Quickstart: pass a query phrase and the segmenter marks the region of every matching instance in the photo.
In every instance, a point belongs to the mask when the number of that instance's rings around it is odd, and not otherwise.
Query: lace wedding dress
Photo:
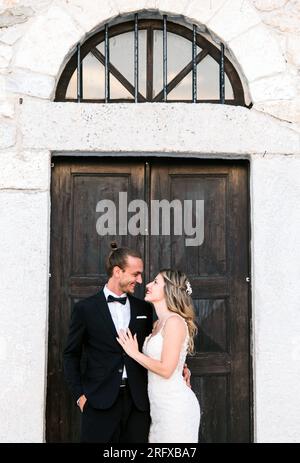
[[[192,390],[187,386],[182,374],[183,368],[187,353],[188,342],[189,338],[187,325],[187,333],[181,349],[179,360],[176,369],[170,378],[166,379],[148,370],[148,392],[150,403],[151,423],[149,437],[149,443],[194,443],[198,442],[198,435],[200,420],[200,407],[196,396]],[[150,334],[145,340],[143,347],[143,353],[148,356],[155,359],[160,360],[163,346],[163,325],[159,332],[154,335]],[[179,315],[171,315],[178,316],[183,320]]]

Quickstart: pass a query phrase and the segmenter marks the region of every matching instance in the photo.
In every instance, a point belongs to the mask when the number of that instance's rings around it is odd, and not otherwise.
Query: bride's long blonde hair
[[[170,269],[163,269],[158,272],[162,275],[165,284],[164,289],[167,307],[170,311],[178,314],[185,319],[188,327],[189,335],[188,351],[191,355],[194,351],[194,338],[197,332],[197,327],[195,321],[195,315],[192,298],[189,293],[190,285],[188,278],[183,272]]]

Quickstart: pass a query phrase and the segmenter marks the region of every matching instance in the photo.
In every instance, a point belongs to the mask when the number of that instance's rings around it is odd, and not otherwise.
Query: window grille
[[[187,27],[170,21],[166,15],[159,19],[143,19],[136,14],[133,20],[113,25],[106,24],[103,29],[91,37],[84,44],[78,44],[75,52],[63,71],[57,87],[55,101],[92,102],[102,103],[127,102],[139,103],[146,102],[166,102],[215,103],[245,106],[243,87],[236,69],[225,54],[224,44],[215,45],[198,32],[197,26]]]

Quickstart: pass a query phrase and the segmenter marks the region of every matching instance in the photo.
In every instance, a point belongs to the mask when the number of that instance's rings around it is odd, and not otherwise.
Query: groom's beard
[[[136,283],[128,282],[126,283],[120,283],[120,288],[122,291],[123,292],[131,294],[134,294]]]

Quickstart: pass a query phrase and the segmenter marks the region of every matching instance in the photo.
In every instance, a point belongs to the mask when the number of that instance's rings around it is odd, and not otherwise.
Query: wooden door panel
[[[202,275],[200,276],[224,275],[226,271],[226,255],[225,236],[223,232],[225,228],[225,222],[226,206],[225,204],[226,176],[214,176],[206,174],[197,175],[194,171],[188,174],[186,167],[182,175],[173,173],[173,169],[169,172],[170,180],[170,200],[174,200],[175,198],[191,200],[195,203],[196,200],[204,200],[204,241],[202,245],[198,246],[186,246],[185,242],[189,235],[176,236],[172,236],[171,266],[175,268],[184,268],[188,275]],[[181,250],[182,246],[186,247],[184,262]]]
[[[126,246],[138,248],[143,254],[144,250],[144,237],[134,237],[128,234],[124,235],[119,235],[119,192],[127,193],[128,202],[137,198],[144,199],[144,164],[128,163],[118,163],[118,166],[108,161],[101,163],[97,162],[82,166],[78,163],[72,165],[71,172],[71,182],[73,219],[70,232],[72,237],[72,266],[71,270],[72,286],[84,284],[87,277],[90,281],[96,280],[98,286],[106,283],[105,259],[110,248],[110,242],[116,240],[119,246]],[[116,233],[100,236],[96,229],[97,220],[101,214],[96,209],[98,202],[103,200],[112,201],[116,206]]]
[[[199,435],[199,442],[204,443],[224,443],[228,442],[230,422],[228,395],[229,395],[228,380],[228,376],[225,374],[220,374],[216,375],[209,375],[197,376],[193,381],[193,390],[195,391],[199,401],[202,405],[201,424]]]

